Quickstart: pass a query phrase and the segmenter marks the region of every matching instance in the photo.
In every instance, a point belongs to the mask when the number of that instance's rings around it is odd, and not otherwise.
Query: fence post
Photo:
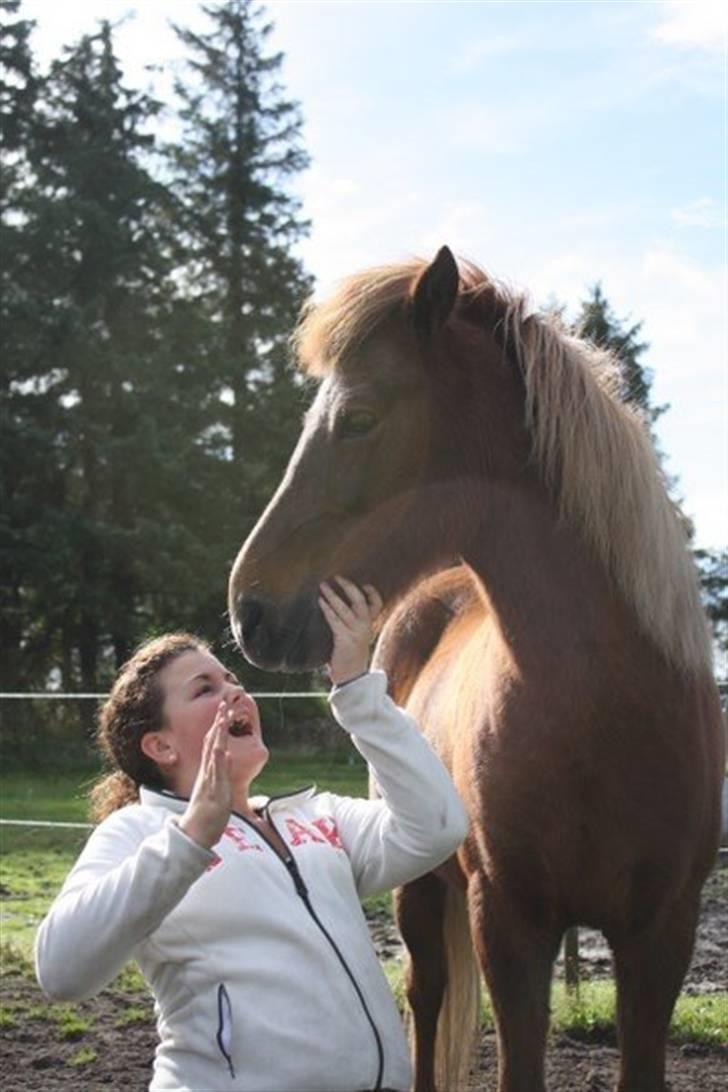
[[[578,927],[574,926],[568,929],[565,934],[564,939],[565,981],[567,990],[571,992],[578,991],[580,979]]]

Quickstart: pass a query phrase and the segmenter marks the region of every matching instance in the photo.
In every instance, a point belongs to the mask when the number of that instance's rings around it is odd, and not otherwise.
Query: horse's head
[[[299,364],[322,381],[280,486],[236,559],[230,578],[229,607],[233,631],[248,660],[268,669],[307,670],[326,662],[331,652],[331,636],[317,604],[319,582],[340,573],[359,583],[374,583],[387,604],[426,572],[450,563],[458,553],[462,527],[477,531],[468,494],[468,476],[482,477],[483,454],[501,449],[496,435],[514,415],[510,410],[517,383],[496,384],[493,432],[486,436],[477,419],[490,352],[495,370],[503,372],[503,351],[489,330],[466,319],[463,287],[453,255],[444,247],[430,265],[420,262],[378,270],[349,279],[331,300],[307,310],[297,335]]]

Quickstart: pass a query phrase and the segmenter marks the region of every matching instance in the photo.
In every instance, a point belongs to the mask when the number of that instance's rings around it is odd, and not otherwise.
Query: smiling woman
[[[117,770],[96,789],[96,814],[105,818],[94,832],[39,931],[36,944],[36,971],[43,989],[53,998],[80,999],[102,990],[129,958],[136,958],[156,998],[160,1039],[151,1089],[229,1089],[233,1092],[386,1092],[410,1087],[410,1065],[398,1012],[375,954],[359,898],[387,890],[443,862],[465,837],[465,814],[447,773],[411,720],[387,698],[384,673],[367,671],[373,623],[382,606],[376,590],[340,578],[317,589],[320,615],[331,636],[332,711],[371,766],[383,796],[372,801],[303,789],[268,798],[250,796],[251,784],[269,758],[255,701],[203,643],[187,634],[171,634],[144,645],[123,669],[101,714],[100,741]]]
[[[145,733],[140,742],[142,751],[154,760],[163,771],[167,786],[179,795],[190,797],[202,759],[205,740],[212,724],[218,724],[227,731],[227,746],[233,739],[248,738],[255,747],[231,747],[230,752],[231,773],[237,783],[249,785],[265,763],[268,753],[262,742],[259,713],[255,702],[233,675],[205,648],[193,648],[181,654],[160,671],[159,684],[164,695],[161,726],[155,731]]]

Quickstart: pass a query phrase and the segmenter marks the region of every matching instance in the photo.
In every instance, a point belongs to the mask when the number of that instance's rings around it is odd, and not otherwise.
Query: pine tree
[[[643,323],[639,322],[630,325],[628,319],[620,320],[614,313],[598,281],[590,290],[589,296],[582,302],[574,325],[577,332],[598,346],[614,353],[619,365],[623,398],[641,412],[648,427],[654,448],[664,472],[665,483],[672,497],[689,537],[693,534],[692,524],[681,508],[681,501],[677,494],[678,484],[677,479],[669,476],[664,469],[665,458],[653,425],[670,408],[669,404],[655,405],[651,402],[652,371],[643,364],[640,359],[649,348],[649,343],[640,339]]]
[[[11,476],[31,515],[14,523],[22,568],[21,602],[23,657],[27,663],[35,646],[41,676],[60,663],[65,688],[99,689],[99,666],[107,670],[124,659],[152,621],[154,592],[172,572],[178,579],[188,541],[176,532],[178,491],[166,491],[172,465],[183,481],[201,457],[200,389],[183,375],[190,353],[180,333],[191,323],[174,291],[171,198],[146,170],[154,139],[145,131],[158,113],[158,103],[126,88],[114,53],[111,26],[103,22],[97,34],[86,36],[50,69],[26,151],[32,180],[13,210],[18,226],[15,294],[21,294],[28,320],[16,305],[10,326],[13,412],[18,427],[9,451]],[[163,547],[181,536],[183,550],[168,560]],[[27,437],[28,463],[23,460],[23,437]]]
[[[0,135],[3,152],[3,181],[2,194],[5,194],[7,184],[5,172],[9,170],[12,176],[18,173],[11,169],[18,161],[19,155],[27,141],[27,134],[32,122],[32,113],[38,88],[38,80],[34,66],[30,44],[30,38],[34,25],[33,21],[19,18],[20,0],[0,0]]]
[[[165,286],[164,249],[159,232],[161,195],[142,163],[153,141],[142,129],[158,114],[158,103],[125,88],[113,48],[111,26],[105,21],[96,35],[85,37],[52,67],[48,83],[42,144],[38,147],[36,170],[46,201],[37,225],[37,239],[53,252],[54,302],[63,317],[63,329],[55,347],[54,364],[58,372],[57,396],[64,409],[63,451],[66,518],[72,541],[69,559],[76,573],[69,586],[75,591],[64,621],[64,647],[78,656],[81,686],[97,690],[99,659],[107,632],[119,661],[129,652],[133,637],[132,609],[136,592],[129,547],[133,531],[129,477],[135,461],[137,392],[153,335],[153,315],[164,305],[159,296]]]
[[[649,343],[640,340],[643,324],[639,322],[628,326],[628,320],[621,320],[617,318],[604,294],[600,283],[596,283],[590,290],[589,296],[582,301],[575,325],[580,334],[598,346],[610,350],[615,354],[620,366],[624,399],[642,411],[650,425],[654,425],[661,415],[669,409],[669,405],[653,406],[649,400],[653,378],[652,372],[641,363],[640,358],[649,349]]]
[[[301,121],[297,105],[286,98],[278,79],[283,55],[265,53],[272,27],[251,0],[233,0],[203,7],[212,27],[205,35],[175,27],[189,54],[189,78],[176,84],[183,130],[179,145],[170,150],[175,175],[174,188],[184,209],[184,254],[187,284],[209,318],[207,361],[210,384],[219,395],[220,453],[226,464],[221,490],[231,500],[224,514],[231,555],[268,498],[287,456],[300,405],[299,385],[287,369],[287,338],[311,283],[290,248],[309,230],[300,213],[300,204],[286,186],[309,162],[301,143]]]
[[[714,645],[717,655],[717,674],[724,682],[728,681],[728,548],[714,550],[698,549],[694,551],[700,577],[704,603],[713,631]]]
[[[25,358],[33,352],[35,331],[42,315],[38,300],[28,293],[23,242],[23,206],[33,185],[26,151],[33,134],[35,103],[39,85],[30,45],[33,22],[19,17],[19,0],[0,0],[0,250],[2,257],[0,264],[0,643],[4,651],[0,668],[0,688],[19,684],[25,676],[24,669],[33,655],[22,656],[24,574],[30,560],[25,555],[22,530],[34,516],[34,505],[27,486],[44,478],[44,460],[28,426],[28,402],[43,403],[42,391],[29,390],[24,394],[22,384],[26,366]]]
[[[298,421],[300,391],[287,370],[287,336],[309,282],[289,247],[307,228],[282,183],[307,161],[298,143],[300,124],[295,106],[284,101],[274,78],[281,58],[264,58],[258,49],[269,28],[254,29],[259,15],[241,4],[213,12],[224,54],[211,53],[200,71],[201,96],[187,118],[185,140],[175,155],[177,195],[150,175],[158,103],[124,86],[108,22],[67,50],[42,81],[33,75],[28,22],[17,21],[11,35],[3,29],[1,55],[9,65],[0,101],[12,156],[4,161],[2,302],[3,332],[0,453],[2,617],[4,685],[13,690],[59,682],[64,689],[98,690],[137,640],[164,629],[189,628],[214,641],[224,632],[225,591],[231,558],[274,484]],[[232,131],[223,125],[231,88],[223,79],[218,100],[204,82],[230,53],[237,107]],[[214,125],[204,119],[209,101],[219,101]],[[93,709],[83,704],[80,717],[90,729]],[[16,12],[16,0],[0,0],[3,11]]]

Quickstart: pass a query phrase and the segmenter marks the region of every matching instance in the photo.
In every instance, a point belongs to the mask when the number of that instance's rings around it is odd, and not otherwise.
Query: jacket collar
[[[186,809],[190,799],[175,794],[168,790],[151,788],[143,785],[140,788],[140,800],[142,804],[166,808],[181,815]],[[271,797],[263,795],[254,796],[250,798],[250,804],[256,810],[262,810],[271,806],[274,810],[279,803],[298,798],[307,799],[313,796],[317,790],[315,785],[310,785],[305,787],[276,795]]]

